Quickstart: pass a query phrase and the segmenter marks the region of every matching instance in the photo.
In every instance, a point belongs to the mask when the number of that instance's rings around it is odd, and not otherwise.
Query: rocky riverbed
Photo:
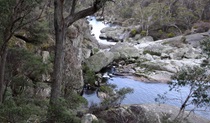
[[[196,66],[200,66],[206,58],[206,55],[202,51],[200,46],[200,42],[204,40],[205,38],[210,36],[210,32],[205,32],[203,33],[199,33],[187,35],[183,35],[171,38],[160,40],[154,41],[152,37],[149,36],[138,39],[132,38],[133,42],[119,42],[115,45],[109,47],[111,48],[106,50],[101,50],[86,60],[86,63],[93,71],[98,72],[103,68],[111,64],[115,64],[117,73],[128,75],[133,75],[137,76],[140,80],[144,81],[155,82],[165,82],[170,81],[171,76],[173,75],[183,68],[189,66],[189,67]],[[107,27],[105,34],[107,33],[109,34],[113,31],[111,27]],[[113,35],[108,38],[115,38],[121,31],[117,33],[111,33]]]
[[[183,68],[187,67],[200,66],[206,58],[206,54],[202,52],[200,42],[209,37],[210,36],[210,32],[198,33],[186,35],[182,35],[171,38],[160,40],[153,40],[153,37],[149,36],[142,36],[139,34],[132,35],[132,29],[138,27],[124,27],[117,26],[113,27],[106,27],[101,30],[100,38],[116,42],[116,44],[104,45],[99,42],[98,47],[93,48],[92,50],[88,49],[90,51],[86,58],[84,62],[93,72],[98,73],[102,72],[103,69],[109,66],[114,66],[116,76],[117,75],[128,75],[135,76],[131,79],[139,80],[145,82],[166,82],[171,81],[171,76],[177,73]],[[144,112],[142,117],[146,119],[155,116],[154,120],[159,122],[163,122],[162,119],[166,117],[158,114],[166,114],[168,119],[173,119],[179,110],[172,107],[173,106],[165,105],[160,106],[155,104],[151,106],[149,105],[138,105],[121,106],[120,108],[112,109],[112,112],[118,112],[119,115],[113,116],[108,118],[125,117],[135,116],[136,112],[129,114],[127,113],[131,113],[130,107],[144,107],[139,109]],[[209,121],[198,116],[191,115],[186,122],[190,121],[197,122],[208,123]],[[173,109],[172,113],[168,112],[164,107],[168,107]],[[153,112],[146,108],[149,107],[153,107]],[[135,122],[140,117],[135,117]],[[105,111],[105,112],[101,114],[110,113]],[[152,114],[150,116],[149,112]],[[158,111],[155,109],[159,109]]]

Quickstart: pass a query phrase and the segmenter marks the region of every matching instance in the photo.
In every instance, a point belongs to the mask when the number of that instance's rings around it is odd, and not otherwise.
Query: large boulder
[[[194,47],[199,47],[200,46],[200,42],[206,38],[206,37],[210,37],[210,32],[207,32],[203,33],[198,33],[185,36],[186,40],[186,42],[190,44]]]
[[[161,123],[176,122],[172,120],[174,120],[179,112],[179,108],[177,107],[164,104],[144,104],[140,105],[134,105],[122,106],[118,108],[105,111],[101,112],[97,117],[102,119],[106,121],[107,122],[117,122],[119,123],[125,121],[131,123]],[[209,123],[210,121],[204,118],[192,113],[190,115],[189,112],[184,112],[183,117],[185,118],[183,119],[179,119],[178,123]]]
[[[99,72],[101,69],[105,67],[111,63],[115,60],[131,58],[134,58],[139,57],[139,50],[132,45],[131,45],[128,43],[118,43],[112,47],[111,48],[108,52],[107,50],[100,51],[94,55],[87,59],[86,58],[86,62],[85,62],[88,67],[95,72]]]
[[[114,54],[112,52],[108,52],[104,51],[105,52],[99,52],[87,59],[86,60],[85,62],[88,67],[93,71],[95,72],[99,72],[100,70],[108,65],[112,62],[113,62],[114,58]]]
[[[138,43],[142,43],[145,42],[143,43],[148,42],[153,42],[154,41],[153,37],[149,36],[145,36],[147,37],[144,37],[138,40]],[[136,37],[135,36],[135,38],[136,38]]]
[[[147,61],[141,64],[142,65],[148,69],[153,70],[158,70],[167,71],[172,73],[176,73],[177,72],[177,68],[176,70],[175,66],[171,65],[168,60],[155,60],[151,61]]]
[[[103,39],[109,39],[113,41],[118,41],[116,42],[121,41],[126,38],[127,34],[126,36],[127,33],[126,28],[122,27],[107,27],[103,29],[102,28],[101,33],[99,37]]]
[[[128,43],[117,43],[117,44],[113,46],[110,50],[110,52],[117,53],[121,54],[120,55],[120,59],[126,58],[139,57],[139,50],[135,47],[132,45]]]

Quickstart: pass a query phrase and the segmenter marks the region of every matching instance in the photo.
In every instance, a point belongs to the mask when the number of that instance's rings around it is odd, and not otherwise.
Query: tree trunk
[[[56,6],[55,7],[54,16],[55,16],[54,20],[55,34],[55,38],[56,42],[55,47],[55,53],[54,66],[53,81],[52,86],[52,90],[51,95],[52,99],[56,98],[60,96],[60,91],[59,91],[61,87],[62,79],[62,71],[63,65],[64,53],[63,51],[65,36],[64,37],[65,26],[62,14],[62,2],[59,1],[61,0],[55,0],[55,4],[59,4]]]
[[[105,2],[110,0],[95,0],[94,4],[93,6],[75,13],[74,12],[75,7],[74,7],[76,4],[76,0],[74,0],[74,1],[71,12],[66,18],[64,18],[63,13],[64,0],[54,0],[54,19],[55,37],[56,43],[55,50],[54,69],[53,73],[51,89],[50,106],[48,112],[48,117],[47,122],[50,123],[55,123],[58,117],[57,116],[63,111],[59,111],[59,99],[61,96],[61,90],[63,82],[63,73],[64,53],[64,44],[66,40],[66,38],[67,28],[73,24],[76,21],[89,15],[92,15],[105,5]],[[67,76],[72,79],[74,76],[74,71],[78,69],[79,67],[76,63],[77,59],[70,65],[77,65],[71,68],[74,68],[74,70],[70,70],[71,74],[71,75]],[[70,50],[72,53],[69,59],[71,60],[75,58],[76,53],[75,53],[73,47],[74,49],[73,42],[71,46],[72,49]]]
[[[2,49],[1,53],[1,57],[0,61],[1,59],[0,64],[0,104],[3,103],[3,96],[5,91],[6,85],[4,77],[5,77],[5,71],[6,61],[8,50],[7,46],[6,46]]]
[[[5,74],[6,62],[8,51],[8,43],[12,35],[8,29],[5,29],[5,33],[4,31],[3,35],[4,33],[3,38],[3,43],[0,49],[0,104],[3,103],[4,99],[3,100],[4,96],[4,95],[7,83],[5,81]]]
[[[54,67],[52,85],[50,103],[50,110],[49,114],[48,123],[52,123],[56,122],[56,111],[58,107],[56,107],[60,96],[61,94],[61,88],[63,72],[63,68],[64,54],[63,50],[65,39],[66,27],[64,22],[63,13],[63,0],[54,0],[55,7],[54,10],[54,19],[55,37],[56,42],[55,47],[55,52]]]

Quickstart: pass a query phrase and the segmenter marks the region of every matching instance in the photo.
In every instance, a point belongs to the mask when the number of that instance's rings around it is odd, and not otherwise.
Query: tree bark
[[[55,0],[55,4],[54,19],[55,37],[56,42],[55,47],[55,53],[54,66],[53,81],[52,86],[51,99],[53,100],[57,97],[59,97],[61,92],[60,92],[62,80],[62,72],[63,64],[64,54],[63,50],[65,38],[65,25],[63,15],[63,6],[61,0]]]
[[[5,78],[4,80],[5,75],[5,71],[6,61],[8,50],[7,46],[3,48],[1,52],[1,57],[0,61],[1,59],[0,64],[0,104],[3,103],[3,97],[6,87]]]
[[[65,35],[66,27],[64,22],[63,11],[63,0],[54,0],[54,7],[55,5],[54,12],[54,19],[55,37],[56,42],[55,47],[55,51],[54,68],[52,82],[51,88],[52,86],[51,93],[50,102],[49,117],[47,122],[49,123],[53,123],[56,122],[56,113],[57,108],[56,108],[59,98],[61,95],[61,87],[63,75],[63,69],[64,54],[63,50],[65,39]]]
[[[6,62],[8,51],[8,44],[9,40],[12,36],[12,35],[9,30],[10,29],[5,29],[5,32],[3,34],[3,43],[0,49],[0,104],[2,104],[4,100],[3,97],[4,99],[5,88],[6,90],[6,85],[7,85],[5,81],[5,72]]]

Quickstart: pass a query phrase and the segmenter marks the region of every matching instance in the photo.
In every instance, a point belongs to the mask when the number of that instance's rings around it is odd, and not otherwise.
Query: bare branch
[[[73,13],[75,8],[72,8],[72,10],[70,14],[65,18],[66,25],[69,26],[74,22],[80,19],[93,14],[97,12],[97,11],[105,6],[105,3],[109,1],[114,2],[113,0],[95,0],[94,4],[92,4],[94,5],[86,9],[80,11],[76,13]],[[74,0],[75,2],[77,1],[75,0]]]
[[[75,12],[75,8],[78,0],[73,0],[71,7],[70,15],[73,15]]]

